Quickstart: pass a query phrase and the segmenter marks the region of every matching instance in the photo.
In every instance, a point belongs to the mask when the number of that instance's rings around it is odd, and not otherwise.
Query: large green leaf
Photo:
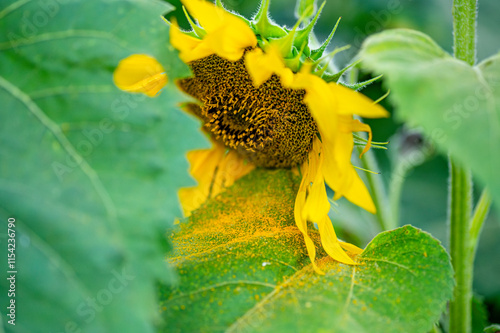
[[[347,266],[334,261],[320,253],[318,264],[327,274],[323,276],[314,272],[308,259],[300,232],[294,225],[293,210],[297,180],[290,171],[272,171],[258,170],[238,182],[224,193],[210,201],[193,215],[188,223],[182,224],[173,237],[175,249],[170,260],[180,272],[180,284],[176,287],[162,287],[161,292],[161,311],[166,323],[165,332],[243,332],[427,332],[438,319],[452,293],[453,281],[449,257],[439,242],[426,233],[409,226],[379,234],[357,258],[358,266]],[[312,232],[317,244],[318,235]]]
[[[4,236],[8,218],[16,218],[16,327],[8,324],[3,317],[5,327],[20,332],[116,332],[152,332],[158,317],[155,282],[171,283],[176,276],[163,259],[169,245],[164,235],[180,211],[176,192],[179,187],[192,185],[185,156],[188,149],[205,145],[205,140],[199,132],[197,122],[175,107],[182,98],[172,83],[155,99],[120,92],[112,83],[112,74],[120,59],[134,53],[145,53],[156,57],[163,65],[172,82],[175,77],[189,73],[168,42],[168,27],[160,18],[171,7],[161,2],[132,0],[126,1],[2,1],[0,6],[0,48],[0,217]],[[2,260],[1,290],[6,290],[6,261]],[[8,305],[7,293],[1,292],[0,303],[3,312]],[[2,237],[1,256],[6,259],[6,239]]]
[[[496,173],[500,166],[500,157],[498,146],[500,142],[500,55],[495,56],[473,67],[461,61],[454,59],[427,36],[418,32],[407,30],[390,30],[372,36],[366,40],[360,53],[364,65],[377,74],[384,74],[385,83],[391,91],[390,98],[397,107],[397,116],[411,125],[420,127],[444,154],[450,153],[452,157],[471,169],[483,183],[489,187],[497,203],[500,203],[500,178]]]

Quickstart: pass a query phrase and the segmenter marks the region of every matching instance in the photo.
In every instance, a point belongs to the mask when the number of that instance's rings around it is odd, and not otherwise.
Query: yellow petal
[[[164,69],[156,59],[150,56],[142,54],[134,54],[120,61],[113,74],[113,80],[116,86],[120,89],[128,92],[143,93],[151,97],[156,96],[161,89],[167,84],[168,79]]]
[[[325,167],[322,169],[327,183],[335,192],[334,200],[338,200],[339,198],[344,197],[353,203],[368,211],[368,212],[375,213],[376,209],[372,199],[366,187],[361,179],[352,165],[348,165],[343,169],[339,169],[338,164],[330,160],[333,158],[327,156],[332,154],[331,152],[329,153],[325,153]]]
[[[303,179],[297,195],[294,208],[294,212],[295,222],[298,228],[301,232],[304,238],[305,243],[308,254],[312,264],[314,270],[319,274],[323,274],[325,273],[318,268],[315,262],[316,251],[314,243],[310,237],[307,232],[307,220],[302,219],[302,212],[304,205],[306,197],[306,193],[304,181],[304,177]]]
[[[319,223],[328,213],[330,209],[330,204],[328,200],[324,179],[322,172],[323,159],[324,159],[321,147],[321,142],[316,138],[313,144],[313,148],[309,156],[308,178],[313,181],[311,186],[310,186],[302,214],[303,219],[316,223]]]
[[[223,189],[233,185],[235,181],[244,176],[250,172],[255,169],[255,165],[246,162],[243,158],[239,156],[237,152],[233,150],[230,150],[220,163],[218,167],[217,176],[214,185],[213,195],[220,193]]]
[[[210,149],[197,150],[189,152],[187,155],[188,160],[190,164],[190,173],[198,183],[197,187],[183,188],[179,190],[179,198],[185,216],[189,216],[191,212],[200,207],[202,203],[206,201],[210,194],[212,184],[217,167],[221,162],[225,154],[225,148],[221,145],[216,145]]]
[[[317,76],[301,71],[295,78],[293,85],[306,91],[306,95],[304,100],[307,104],[311,113],[317,124],[322,138],[324,151],[323,174],[327,183],[335,192],[335,200],[344,196],[350,201],[371,212],[375,212],[375,207],[369,193],[350,162],[353,148],[353,140],[352,133],[353,127],[364,130],[364,126],[353,123],[352,114],[341,109],[347,99],[333,95],[333,91],[344,92],[344,89],[337,90]],[[354,102],[359,98],[363,99],[362,95],[355,93],[354,97]],[[371,100],[368,106],[373,107]]]
[[[337,200],[343,196],[353,203],[372,213],[376,212],[375,206],[368,191],[363,182],[350,162],[353,148],[352,126],[353,122],[351,116],[341,116],[339,119],[339,126],[332,142],[327,139],[323,141],[324,158],[323,169],[323,174],[327,183],[335,192],[334,200]]]
[[[182,4],[186,7],[188,11],[200,24],[208,33],[215,31],[221,26],[226,24],[233,23],[232,21],[237,18],[237,17],[214,5],[214,3],[202,0],[181,0]]]
[[[335,134],[338,123],[337,119],[338,115],[335,101],[335,97],[331,95],[331,91],[325,81],[318,77],[306,72],[302,71],[296,75],[292,85],[295,89],[302,89],[306,90],[306,94],[304,100],[317,124],[322,138],[328,137],[331,142]]]
[[[213,148],[209,149],[197,150],[189,152],[187,156],[190,164],[190,173],[199,184],[194,187],[179,189],[179,196],[182,208],[185,216],[189,216],[191,212],[198,208],[210,197],[214,197],[225,189],[233,184],[238,179],[247,174],[255,168],[254,165],[248,164],[233,150],[226,154],[226,148],[222,145],[215,142]]]
[[[348,115],[356,115],[367,118],[389,117],[389,113],[384,108],[378,104],[374,104],[372,100],[360,93],[348,88],[332,82],[328,84],[331,94],[335,98],[339,114]]]
[[[351,202],[356,205],[362,208],[371,213],[376,214],[376,208],[374,204],[370,194],[364,183],[357,173],[355,169],[351,166],[348,171],[348,175],[347,177],[351,180],[348,185],[345,189],[343,189],[342,195]]]
[[[176,22],[172,22],[170,29],[170,41],[171,45],[175,47],[180,52],[179,57],[186,63],[190,62],[194,60],[206,57],[214,53],[210,49],[207,44],[203,44],[201,40],[192,36],[188,35],[180,30]]]
[[[192,16],[197,19],[206,32],[206,35],[201,40],[187,35],[180,31],[176,23],[172,24],[170,35],[171,44],[180,51],[180,57],[185,62],[191,62],[195,60],[200,59],[212,54],[216,54],[230,61],[235,61],[241,58],[246,47],[255,47],[257,44],[257,40],[253,32],[242,19],[206,1],[196,0],[183,0],[182,2],[186,7]]]
[[[245,64],[255,86],[259,86],[270,78],[274,74],[278,75],[283,86],[287,87],[291,85],[294,78],[294,74],[290,69],[286,67],[279,50],[276,46],[271,45],[266,50],[266,54],[259,48],[257,48],[248,53],[245,58]]]
[[[331,222],[330,218],[326,215],[323,220],[317,224],[320,232],[321,240],[323,247],[329,256],[338,261],[346,264],[353,265],[357,265],[345,252],[342,248],[338,240]]]

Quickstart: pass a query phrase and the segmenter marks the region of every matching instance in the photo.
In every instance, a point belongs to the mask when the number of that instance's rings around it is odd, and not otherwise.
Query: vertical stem
[[[454,40],[454,54],[456,58],[465,61],[470,65],[474,65],[476,56],[476,24],[477,4],[477,0],[454,0],[452,12],[453,18]]]
[[[470,172],[460,166],[450,157],[450,175],[451,185],[449,199],[450,250],[451,258],[455,273],[456,286],[454,292],[453,299],[450,303],[450,333],[471,333],[471,306],[473,271],[473,260],[470,248],[471,241],[470,237],[471,223],[471,201],[472,181]],[[454,47],[455,57],[474,66],[476,52],[475,48],[476,40],[476,14],[477,0],[454,0],[452,12],[453,17]]]
[[[449,212],[450,224],[450,253],[455,275],[456,284],[453,295],[453,299],[450,303],[449,312],[450,310],[450,333],[467,333],[471,332],[471,306],[473,269],[472,268],[469,247],[470,242],[471,188],[471,182],[470,173],[459,166],[450,160],[451,189],[449,202],[450,202]]]
[[[400,214],[401,196],[403,187],[409,168],[402,163],[397,163],[392,173],[391,180],[389,186],[389,204],[390,204],[393,227],[399,226],[400,222],[399,223]]]

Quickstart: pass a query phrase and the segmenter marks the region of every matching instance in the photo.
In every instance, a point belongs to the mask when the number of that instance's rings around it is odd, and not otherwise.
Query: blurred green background
[[[328,0],[315,28],[316,35],[321,42],[327,37],[338,18],[342,17],[341,21],[329,49],[350,44],[350,49],[337,55],[334,63],[339,67],[345,66],[356,54],[362,42],[368,35],[392,28],[405,28],[419,30],[430,36],[448,52],[452,54],[452,0],[390,0],[386,1],[368,0],[334,1]],[[446,217],[447,213],[448,163],[445,156],[432,154],[426,161],[409,172],[403,188],[400,212],[400,224],[411,224],[429,232],[442,241],[444,246],[448,247]],[[476,256],[474,289],[477,294],[483,297],[490,314],[490,322],[500,322],[500,249],[497,238],[500,234],[500,216],[498,208],[493,207],[485,224]],[[391,141],[388,146],[389,151],[376,151],[380,166],[381,176],[388,185],[391,175],[391,168],[395,159],[402,158],[405,149],[416,149],[425,144],[417,140],[408,146],[398,147],[404,125],[397,120],[397,113],[386,100],[381,103],[394,114],[390,119],[366,120],[371,126],[376,141]],[[478,10],[477,43],[477,62],[500,52],[500,39],[498,35],[500,28],[500,0],[480,0]],[[270,7],[271,16],[278,24],[292,27],[296,21],[294,14],[295,1],[272,0]],[[223,3],[226,7],[247,17],[252,17],[257,11],[259,1],[225,0]],[[383,83],[379,82],[366,88],[363,93],[376,100],[385,93]],[[378,232],[376,228],[369,228],[357,227],[355,231],[364,230],[365,235],[359,236],[365,243]],[[361,73],[359,79],[362,80],[371,78],[368,73]],[[473,194],[477,198],[481,190],[477,184]],[[342,207],[343,201],[338,208],[340,215],[344,214]],[[172,0],[173,5],[180,2]]]

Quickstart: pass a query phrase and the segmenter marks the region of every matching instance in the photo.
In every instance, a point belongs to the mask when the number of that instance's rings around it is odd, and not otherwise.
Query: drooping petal
[[[307,229],[307,220],[302,218],[302,213],[306,198],[306,191],[307,185],[306,176],[302,180],[298,193],[296,197],[294,208],[294,216],[296,225],[303,235],[306,246],[306,248],[314,270],[319,274],[325,274],[317,266],[315,262],[316,251],[314,243],[308,234]]]
[[[156,59],[150,56],[143,54],[134,54],[120,61],[113,74],[113,80],[116,86],[120,89],[128,92],[143,93],[151,97],[156,96],[161,89],[167,84],[168,79],[164,69]]]
[[[328,213],[330,209],[330,204],[327,196],[324,178],[322,172],[323,158],[324,160],[321,143],[317,137],[313,143],[313,148],[309,156],[308,181],[312,181],[312,185],[308,187],[309,191],[306,200],[302,213],[302,218],[313,223],[319,223]]]
[[[322,173],[327,183],[335,192],[335,201],[343,196],[353,203],[373,213],[377,210],[369,193],[362,181],[351,164],[351,157],[354,145],[352,131],[366,130],[367,128],[352,119],[352,114],[341,109],[345,104],[342,98],[334,95],[332,87],[320,78],[305,71],[302,71],[296,75],[293,85],[307,91],[304,100],[308,106],[310,111],[318,126],[323,144],[324,159]],[[356,93],[353,98],[356,103],[356,98],[369,99],[360,94]],[[374,107],[372,101],[368,107]],[[376,107],[374,112],[380,112]],[[361,102],[361,106],[367,106]]]
[[[329,256],[338,261],[346,264],[353,265],[357,265],[345,252],[342,248],[335,233],[333,226],[329,217],[325,216],[323,220],[318,223],[318,227],[320,232],[321,240],[323,247]]]
[[[186,7],[192,16],[197,19],[206,32],[206,35],[200,40],[182,33],[174,21],[170,34],[170,38],[172,45],[180,51],[180,57],[185,63],[200,59],[212,54],[216,54],[230,61],[235,61],[241,58],[245,48],[257,46],[257,40],[253,32],[245,22],[237,16],[225,11],[206,1],[198,0],[183,0],[182,2]]]
[[[344,196],[353,203],[370,212],[375,213],[376,209],[372,199],[365,185],[350,162],[353,144],[352,132],[340,132],[333,144],[325,143],[324,148],[324,154],[325,158],[323,166],[323,172],[326,182],[335,192],[334,201]]]

